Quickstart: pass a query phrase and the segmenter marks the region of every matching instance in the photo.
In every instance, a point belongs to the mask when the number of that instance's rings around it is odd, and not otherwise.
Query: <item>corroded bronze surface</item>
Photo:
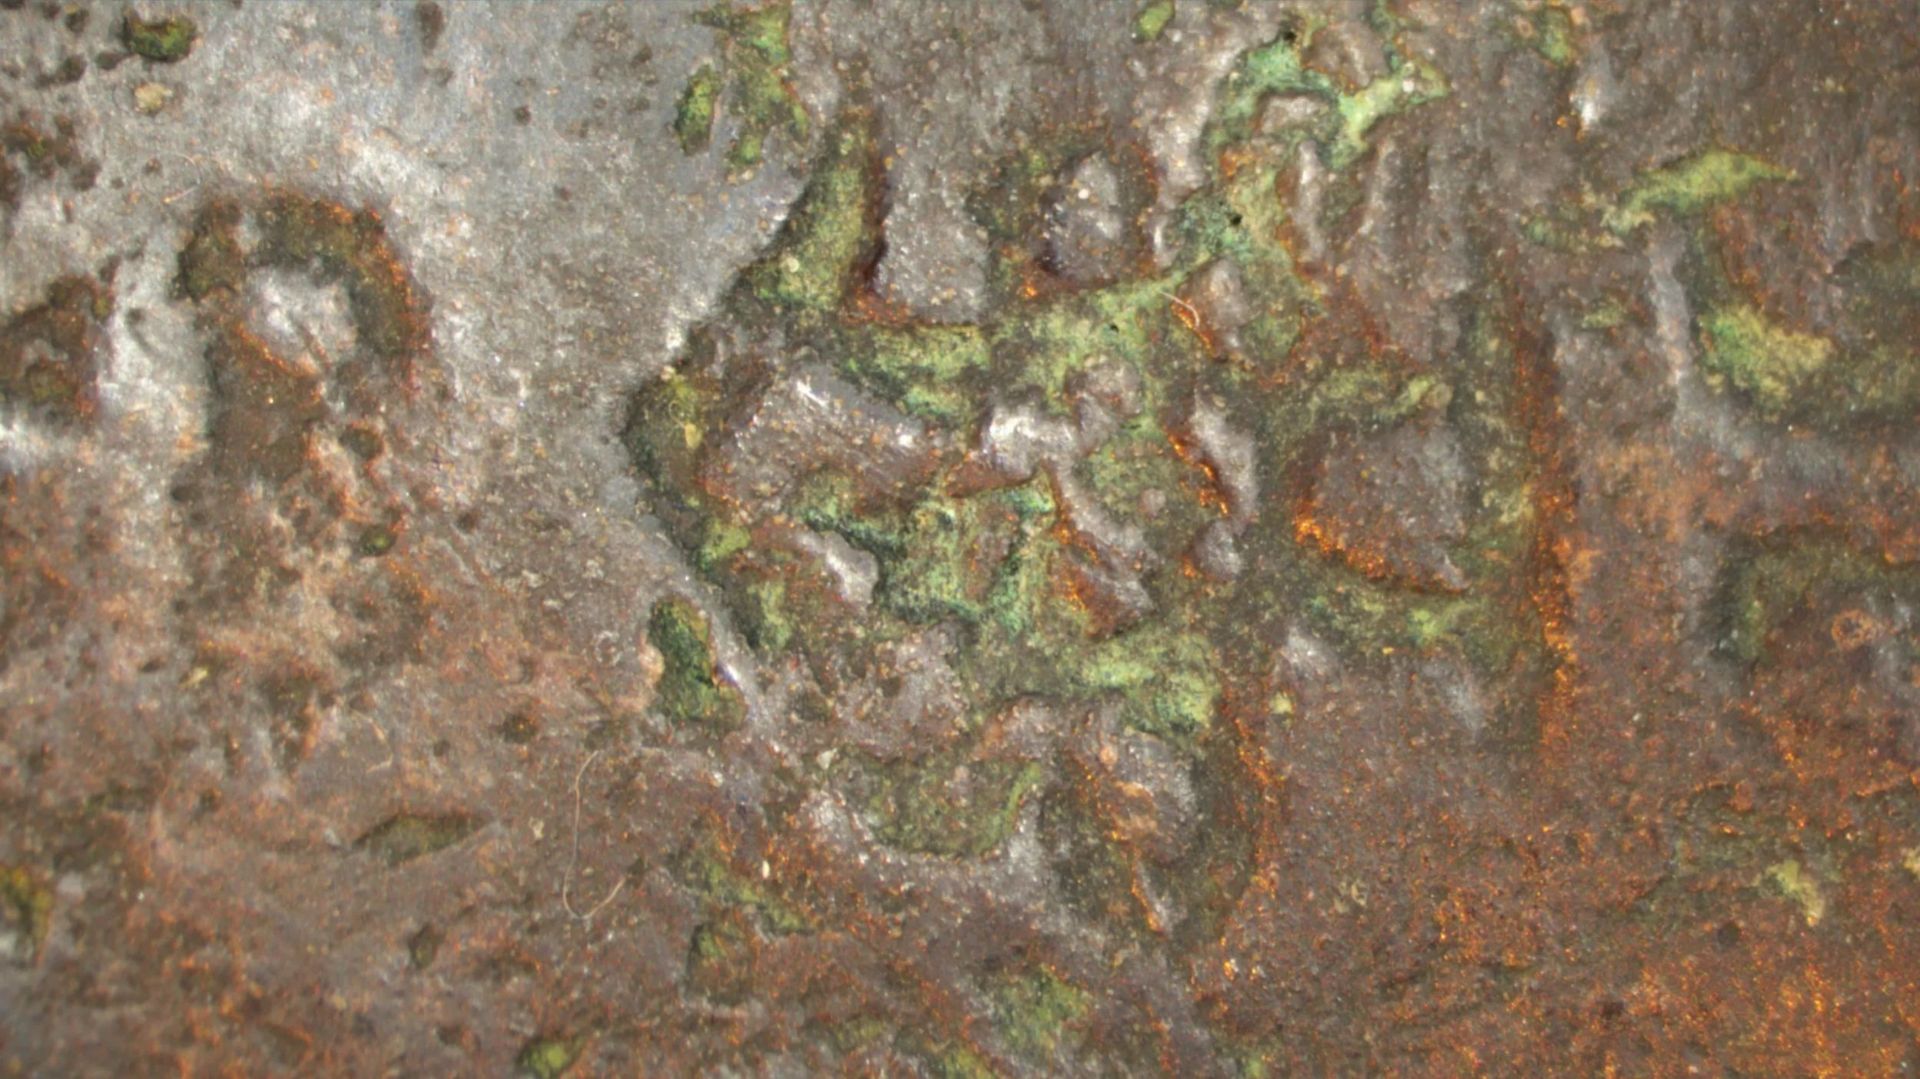
[[[1920,1067],[1920,513],[1920,16],[1910,4],[1563,1],[734,2],[708,6],[0,6],[0,567],[0,1073],[1051,1074],[1903,1074]]]

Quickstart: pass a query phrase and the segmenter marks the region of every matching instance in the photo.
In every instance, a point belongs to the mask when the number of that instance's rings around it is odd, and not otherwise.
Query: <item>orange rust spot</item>
[[[1214,465],[1177,430],[1168,430],[1167,441],[1178,459],[1185,464],[1201,473],[1202,481],[1194,486],[1195,499],[1201,506],[1213,509],[1222,516],[1230,516],[1231,509],[1224,486]]]
[[[1884,635],[1886,627],[1880,620],[1867,612],[1856,609],[1850,609],[1835,615],[1830,625],[1830,633],[1835,644],[1842,649],[1850,651],[1873,641]]]
[[[852,292],[846,307],[849,321],[893,327],[905,326],[914,322],[914,313],[903,301],[891,300],[871,287],[857,287]]]
[[[1398,576],[1382,554],[1350,542],[1347,538],[1315,516],[1312,511],[1310,498],[1303,496],[1294,502],[1294,538],[1302,545],[1319,550],[1322,554],[1343,562],[1369,580],[1385,583],[1396,580]]]
[[[1130,874],[1130,889],[1149,931],[1157,935],[1163,935],[1166,931],[1166,926],[1158,914],[1146,891],[1145,882],[1143,878],[1143,867],[1136,863],[1132,868]]]
[[[1202,318],[1192,304],[1178,296],[1169,296],[1170,308],[1174,317],[1196,337],[1211,358],[1219,359],[1216,340],[1213,334],[1205,328]]]
[[[1569,571],[1573,546],[1567,535],[1574,517],[1574,493],[1561,447],[1567,444],[1558,396],[1557,378],[1544,342],[1525,329],[1518,311],[1509,309],[1506,317],[1512,331],[1517,420],[1525,431],[1534,477],[1531,493],[1534,532],[1528,558],[1527,594],[1538,618],[1542,640],[1555,661],[1549,684],[1538,701],[1542,739],[1551,745],[1567,742],[1576,713],[1574,705],[1577,650],[1571,632],[1572,594]]]

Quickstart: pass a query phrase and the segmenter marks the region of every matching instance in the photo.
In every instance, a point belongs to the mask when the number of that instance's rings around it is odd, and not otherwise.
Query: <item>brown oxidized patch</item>
[[[68,422],[89,420],[97,404],[96,382],[103,339],[102,326],[114,309],[112,288],[86,277],[63,277],[50,284],[45,301],[15,315],[0,330],[0,400],[24,407],[42,416]]]

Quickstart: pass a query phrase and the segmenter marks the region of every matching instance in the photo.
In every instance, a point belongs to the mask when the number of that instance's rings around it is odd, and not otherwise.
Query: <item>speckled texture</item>
[[[803,0],[707,4],[2,2],[0,37],[0,1074],[231,1072],[251,1074],[1907,1074],[1920,1066],[1920,594],[1920,17],[1910,4],[1659,0]]]

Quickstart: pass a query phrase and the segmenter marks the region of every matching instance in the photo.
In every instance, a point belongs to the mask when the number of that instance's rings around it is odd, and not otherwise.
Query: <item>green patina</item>
[[[383,821],[356,840],[355,847],[371,854],[391,866],[397,866],[456,845],[474,833],[480,826],[479,819],[463,813],[433,814],[400,813]]]
[[[861,1015],[833,1024],[826,1028],[827,1036],[837,1050],[844,1054],[858,1051],[881,1043],[892,1035],[892,1027],[885,1020],[869,1015]]]
[[[553,1079],[569,1071],[577,1061],[581,1047],[578,1040],[564,1036],[548,1035],[535,1038],[526,1044],[516,1058],[516,1068],[520,1074],[540,1079]]]
[[[1920,355],[1912,343],[1920,322],[1913,312],[1920,309],[1920,245],[1904,239],[1864,249],[1833,270],[1826,288],[1839,299],[1812,332],[1790,323],[1791,315],[1771,313],[1754,300],[1759,289],[1735,279],[1725,268],[1730,257],[1710,233],[1698,238],[1699,254],[1689,267],[1693,285],[1703,297],[1699,320],[1699,362],[1708,382],[1749,404],[1765,421],[1793,423],[1842,434],[1859,430],[1863,424],[1909,424],[1920,409]]]
[[[1832,832],[1806,820],[1786,805],[1765,800],[1749,801],[1735,785],[1712,784],[1695,793],[1678,809],[1663,842],[1669,851],[1663,879],[1631,905],[1630,914],[1656,932],[1683,933],[1709,927],[1718,946],[1733,947],[1756,933],[1755,917],[1772,920],[1765,906],[1789,906],[1808,932],[1818,931],[1830,921],[1851,921],[1846,903],[1849,879],[1870,864],[1861,836]]]
[[[1626,324],[1632,315],[1627,305],[1622,299],[1612,296],[1606,296],[1591,306],[1581,315],[1580,324],[1582,329],[1591,330],[1609,330]]]
[[[1789,181],[1797,178],[1791,170],[1780,168],[1754,156],[1716,147],[1641,175],[1613,207],[1603,213],[1603,225],[1612,232],[1623,235],[1651,223],[1659,211],[1679,215],[1696,214],[1716,204],[1737,198],[1759,183]]]
[[[896,404],[910,414],[949,426],[963,426],[977,414],[982,375],[989,369],[989,345],[979,328],[971,325],[937,325],[906,328],[875,324],[845,328],[840,335],[842,347],[839,369],[860,386]]]
[[[1340,122],[1336,134],[1327,151],[1328,163],[1335,169],[1345,168],[1361,157],[1369,148],[1367,137],[1379,122],[1415,107],[1446,97],[1451,89],[1438,70],[1423,62],[1393,54],[1390,72],[1352,94],[1341,94],[1336,103]]]
[[[706,534],[694,554],[694,560],[697,567],[704,572],[712,572],[736,554],[751,546],[751,533],[747,528],[730,521],[715,518],[708,521]]]
[[[34,873],[22,866],[0,863],[0,957],[30,961],[37,954],[50,929],[54,895]]]
[[[709,909],[709,917],[695,927],[689,939],[685,962],[687,986],[719,1004],[737,1004],[746,999],[755,981],[759,938],[746,913],[738,909]]]
[[[627,444],[642,472],[655,483],[663,496],[671,496],[670,510],[679,524],[699,520],[699,547],[706,550],[711,543],[715,552],[726,545],[728,535],[745,528],[728,520],[702,516],[704,501],[696,481],[696,464],[713,413],[720,407],[718,391],[704,371],[685,373],[671,369],[635,401],[628,423]]]
[[[743,280],[749,291],[765,303],[798,317],[837,309],[846,298],[859,263],[873,242],[871,232],[879,198],[872,182],[876,161],[872,117],[852,112],[825,135],[825,152],[809,185],[785,223],[768,255],[745,270]]]
[[[1700,320],[1706,346],[1700,358],[1712,377],[1730,384],[1753,401],[1762,412],[1774,418],[1800,408],[1831,369],[1835,356],[1833,341],[1780,327],[1751,305],[1740,305],[1708,312]]]
[[[1215,156],[1229,148],[1246,145],[1253,139],[1262,107],[1272,96],[1300,94],[1322,99],[1331,104],[1340,100],[1341,92],[1330,77],[1306,67],[1301,54],[1325,20],[1309,16],[1290,34],[1285,34],[1244,54],[1228,74],[1205,132],[1205,147]]]
[[[882,840],[901,850],[959,858],[978,858],[999,849],[1015,827],[1022,804],[1039,786],[1044,775],[1036,763],[1000,760],[972,760],[950,753],[914,761],[884,762],[869,758],[855,758],[846,765],[847,781]]]
[[[710,847],[702,847],[681,858],[676,866],[676,874],[691,891],[712,906],[749,911],[756,915],[764,930],[778,935],[805,932],[812,924],[805,913],[782,897],[771,882],[736,869],[721,852]]]
[[[741,615],[750,644],[762,653],[776,654],[784,651],[793,641],[798,628],[797,610],[799,603],[789,601],[787,581],[778,578],[751,581],[744,586],[745,598]]]
[[[969,205],[990,241],[987,315],[969,324],[921,324],[878,313],[859,289],[879,243],[880,180],[871,113],[851,105],[827,133],[809,185],[768,251],[742,274],[715,328],[696,330],[680,360],[635,397],[624,438],[655,493],[654,509],[720,592],[749,645],[765,655],[863,656],[931,625],[956,626],[960,643],[949,659],[974,716],[955,740],[899,761],[853,753],[829,771],[883,842],[900,849],[961,859],[998,851],[1045,779],[1039,766],[982,749],[979,720],[1022,698],[1114,703],[1119,720],[1198,762],[1212,752],[1228,664],[1265,664],[1276,620],[1301,618],[1336,644],[1370,656],[1403,648],[1456,655],[1498,678],[1551,668],[1525,571],[1534,544],[1533,477],[1512,348],[1487,297],[1458,376],[1422,374],[1378,351],[1350,355],[1295,348],[1310,326],[1339,315],[1298,273],[1282,238],[1286,213],[1274,185],[1287,149],[1310,139],[1337,170],[1361,157],[1378,122],[1445,94],[1445,78],[1392,50],[1390,75],[1348,94],[1300,62],[1312,21],[1245,55],[1222,87],[1220,107],[1200,140],[1218,166],[1212,180],[1174,212],[1175,253],[1163,271],[1134,266],[1107,283],[1074,286],[1055,279],[1033,244],[1058,179],[1106,144],[1075,128],[1017,145]],[[711,432],[752,412],[753,378],[722,382],[720,337],[735,331],[778,338],[786,354],[816,354],[856,385],[968,446],[990,404],[1019,400],[1065,420],[1087,380],[1126,371],[1134,404],[1073,473],[1110,517],[1135,524],[1158,558],[1142,576],[1147,606],[1119,612],[1085,598],[1076,582],[1105,572],[1047,476],[976,491],[954,469],[907,493],[877,493],[833,465],[799,476],[770,521],[744,515],[703,466],[722,445]],[[1249,571],[1235,582],[1209,582],[1181,570],[1189,546],[1220,513],[1218,481],[1185,450],[1187,412],[1197,391],[1219,396],[1256,439],[1261,477],[1297,474],[1328,432],[1378,429],[1443,414],[1457,431],[1480,483],[1457,561],[1468,584],[1456,594],[1432,594],[1373,578],[1294,539],[1282,497],[1242,534]],[[686,604],[654,629],[666,663],[660,698],[671,715],[737,711],[737,696],[715,676],[705,619]],[[1256,314],[1241,330],[1238,354],[1223,360],[1179,298],[1198,271],[1230,261]],[[879,572],[870,607],[857,611],[836,595],[819,568],[773,537],[792,525],[839,537],[873,558]],[[1274,94],[1306,94],[1326,101],[1319,119],[1279,134],[1258,131],[1261,106]]]
[[[1159,39],[1176,14],[1175,0],[1149,0],[1135,13],[1132,32],[1136,42],[1151,43]]]
[[[1251,1045],[1239,1047],[1231,1052],[1239,1079],[1271,1079],[1276,1064],[1291,1058],[1285,1047],[1284,1041],[1276,1034]]]
[[[722,87],[721,82],[712,65],[704,65],[691,76],[678,101],[673,122],[673,130],[684,153],[691,155],[705,150],[710,144],[713,124]]]
[[[407,939],[407,949],[409,961],[416,970],[424,970],[430,967],[437,958],[445,939],[444,934],[438,927],[430,923],[423,926]]]
[[[1818,880],[1796,860],[1790,859],[1772,865],[1767,869],[1766,880],[1781,894],[1802,908],[1804,920],[1810,928],[1823,920],[1828,911],[1829,901]]]
[[[1301,56],[1323,24],[1320,18],[1308,17],[1290,34],[1247,52],[1229,75],[1206,136],[1206,145],[1215,153],[1247,142],[1255,135],[1263,106],[1274,96],[1299,95],[1320,99],[1331,107],[1287,138],[1313,138],[1330,168],[1343,171],[1369,150],[1368,134],[1382,120],[1447,96],[1450,90],[1444,75],[1430,65],[1389,46],[1387,73],[1349,94],[1330,77],[1305,65]]]
[[[657,692],[657,705],[677,724],[696,725],[722,731],[738,727],[744,719],[744,703],[737,689],[718,671],[708,619],[692,603],[680,598],[667,598],[654,603],[648,623],[649,640],[662,657],[662,671]]]
[[[1125,702],[1123,717],[1136,729],[1178,740],[1190,738],[1204,731],[1211,722],[1220,693],[1214,650],[1204,636],[1193,630],[1174,630],[1163,624],[1151,624],[1103,643],[1078,663],[1071,676],[1091,693],[1116,692]]]
[[[1515,26],[1525,45],[1557,67],[1571,67],[1579,58],[1575,24],[1565,0],[1548,0],[1522,5],[1516,13]]]
[[[1069,1036],[1072,1025],[1085,1017],[1092,1000],[1087,992],[1042,968],[1017,977],[1003,979],[989,990],[995,1028],[1010,1050],[1026,1059],[1039,1062],[1050,1061],[1063,1041]]]
[[[1669,165],[1645,171],[1612,199],[1584,187],[1575,197],[1521,221],[1520,234],[1535,244],[1572,255],[1620,248],[1630,236],[1664,216],[1695,217],[1718,205],[1738,199],[1760,183],[1794,182],[1798,175],[1752,155],[1715,147],[1686,157]]]
[[[380,557],[390,552],[397,542],[397,535],[392,528],[382,524],[368,526],[361,534],[357,544],[357,549],[364,557]]]
[[[192,19],[182,15],[150,19],[129,12],[122,25],[122,39],[130,51],[148,60],[165,63],[179,62],[190,54],[197,39],[197,27]]]
[[[730,168],[737,172],[753,168],[761,162],[769,139],[780,134],[798,145],[808,139],[810,118],[792,85],[790,76],[791,54],[788,41],[791,12],[788,0],[771,0],[753,8],[723,1],[694,15],[694,20],[717,31],[721,52],[719,64],[703,64],[691,77],[681,93],[671,128],[686,154],[702,153],[710,144],[713,125],[723,104],[734,118],[735,134],[726,156]]]
[[[1719,650],[1744,664],[1753,665],[1765,657],[1773,631],[1794,613],[1825,597],[1879,595],[1909,603],[1920,602],[1920,565],[1896,563],[1859,550],[1835,536],[1817,532],[1795,532],[1735,544],[1724,562],[1713,606],[1720,636]]]
[[[950,1043],[930,1052],[928,1060],[933,1073],[938,1079],[997,1079],[998,1074],[978,1052],[962,1044]]]

